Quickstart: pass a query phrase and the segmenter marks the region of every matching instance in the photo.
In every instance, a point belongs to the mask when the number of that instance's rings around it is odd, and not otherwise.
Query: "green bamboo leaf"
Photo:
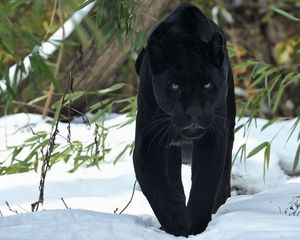
[[[232,166],[234,164],[239,154],[240,154],[240,160],[241,160],[243,156],[243,151],[244,153],[243,149],[245,148],[245,144],[242,144],[239,148],[235,155],[234,156],[232,163]]]
[[[285,86],[287,86],[293,83],[297,83],[298,82],[300,78],[300,74],[292,73],[294,74],[292,74],[286,79]]]
[[[88,42],[89,42],[89,38],[87,33],[83,28],[81,25],[78,25],[74,30],[75,35],[78,37],[80,43],[81,43],[83,47],[86,47]]]
[[[242,109],[239,114],[239,119],[237,120],[239,120],[244,116],[245,116],[246,111],[248,110],[251,103],[252,103],[253,99],[251,96],[246,103],[244,105]]]
[[[286,143],[287,143],[296,129],[297,127],[300,122],[300,116],[299,116],[293,125],[290,131],[290,133],[286,141]],[[299,131],[298,140],[299,141],[300,132]]]
[[[43,95],[45,96],[40,96],[36,98],[35,98],[29,102],[28,101],[28,105],[31,105],[39,102],[47,98],[47,95]]]
[[[123,102],[127,103],[130,103],[136,100],[136,99],[135,95],[134,97],[123,98],[115,101],[115,103],[125,103]]]
[[[36,173],[38,169],[38,164],[39,160],[37,152],[35,155],[35,160],[33,164],[33,168]]]
[[[35,133],[35,135],[29,138],[24,141],[24,142],[28,143],[26,142],[34,142],[41,138],[43,139],[47,136],[47,132],[43,131]]]
[[[37,148],[36,148],[30,152],[22,162],[26,162],[24,163],[30,162],[31,159],[32,161],[33,156],[35,156]]]
[[[93,34],[100,48],[104,48],[105,44],[105,37],[102,32],[97,26],[94,20],[89,16],[89,15],[85,17],[83,21],[85,24]]]
[[[53,120],[54,125],[57,121],[58,122],[62,106],[63,106],[64,97],[62,97],[57,103],[57,105],[55,107],[56,110],[55,111],[54,117]],[[53,124],[52,129],[54,126]]]
[[[16,147],[13,152],[12,157],[11,163],[12,163],[16,160],[16,156],[24,149],[21,147]]]
[[[267,170],[269,167],[270,157],[271,145],[269,142],[265,149],[264,156],[264,160]]]
[[[265,65],[259,65],[256,70],[256,71],[253,72],[253,77],[264,75],[264,74],[270,67],[270,65],[263,64]]]
[[[267,78],[271,75],[280,71],[280,68],[276,67],[271,67],[268,65],[262,68],[257,71],[254,72],[254,75],[257,76],[258,76],[256,80],[250,85],[250,87],[254,87],[255,86],[259,83],[263,82],[263,80]]]
[[[265,130],[266,128],[270,126],[274,123],[278,121],[278,119],[280,118],[276,117],[270,120],[265,124],[263,126],[261,129],[261,131]]]
[[[277,84],[280,79],[281,81],[282,75],[283,74],[279,73],[272,79],[272,84],[270,88],[268,90],[270,94],[271,92]]]
[[[281,86],[275,96],[274,104],[272,110],[273,112],[277,112],[275,111],[277,110],[282,96],[284,91],[284,87],[282,86]]]
[[[270,5],[272,6],[269,6],[269,9],[289,19],[293,21],[300,21],[300,19],[294,16],[283,10],[278,8],[274,5]]]
[[[107,109],[103,109],[105,110],[101,110],[94,115],[93,116],[91,120],[89,120],[93,123],[97,121],[103,117],[108,112]]]
[[[249,158],[253,156],[266,147],[266,146],[270,143],[266,141],[262,143],[253,149],[247,156],[247,158]]]
[[[118,90],[124,87],[126,84],[122,83],[119,83],[115,84],[108,88],[97,91],[99,92],[97,93],[104,94]]]
[[[251,59],[249,60],[246,61],[246,62],[238,64],[235,64],[234,67],[236,69],[248,67],[253,66],[255,66],[259,64],[259,62]]]
[[[270,150],[271,146],[270,143],[268,143],[265,149],[264,155],[264,159],[263,174],[263,178],[265,182],[265,178],[266,172],[267,171],[269,167],[270,155]]]
[[[84,7],[93,2],[95,1],[93,0],[87,0],[83,3],[82,4],[80,7],[80,9],[84,8]]]
[[[295,171],[299,163],[300,157],[300,144],[298,144],[298,146],[295,156],[293,164],[293,171]]]
[[[90,111],[93,112],[96,110],[97,110],[103,107],[104,105],[102,101],[98,102],[90,106]]]
[[[118,154],[113,163],[114,164],[115,164],[125,155],[126,151],[130,148],[130,144],[129,144],[127,145],[126,145],[122,151]]]
[[[135,40],[133,44],[133,48],[136,49],[140,49],[143,44],[144,40],[145,34],[144,30],[140,30],[142,31],[137,32],[135,38]]]
[[[135,121],[136,120],[134,116],[133,118],[128,118],[125,122],[118,126],[118,130],[119,129]]]
[[[65,99],[64,105],[69,104],[69,103],[74,101],[78,99],[84,95],[85,93],[85,91],[78,91],[68,94],[66,94]]]

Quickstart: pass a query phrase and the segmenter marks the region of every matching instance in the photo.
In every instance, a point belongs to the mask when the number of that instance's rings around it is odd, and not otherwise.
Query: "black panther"
[[[235,102],[232,72],[226,49],[226,42],[223,33],[219,27],[196,7],[188,3],[182,3],[168,16],[156,25],[148,36],[146,47],[142,49],[136,61],[136,71],[139,76],[138,108],[136,123],[135,147],[133,159],[136,176],[142,190],[159,221],[163,230],[176,236],[185,236],[197,234],[203,232],[211,219],[211,215],[226,201],[230,194],[231,155],[234,137],[235,113]],[[192,158],[192,183],[187,205],[181,179],[181,146],[188,142],[193,143]]]

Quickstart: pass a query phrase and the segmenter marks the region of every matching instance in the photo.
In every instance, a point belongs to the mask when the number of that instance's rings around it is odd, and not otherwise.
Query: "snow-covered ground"
[[[108,147],[112,149],[100,166],[100,171],[96,168],[79,168],[76,172],[71,174],[67,172],[72,167],[70,163],[66,164],[61,163],[54,165],[47,175],[45,191],[45,202],[40,212],[30,213],[31,208],[30,204],[37,200],[40,173],[31,172],[4,176],[0,176],[0,216],[0,239],[6,240],[71,239],[89,240],[98,239],[104,240],[133,239],[177,239],[159,229],[159,225],[147,201],[137,186],[130,204],[122,214],[117,214],[123,209],[130,199],[135,179],[131,158],[127,153],[115,166],[112,162],[120,150],[134,139],[134,122],[121,129],[112,129],[108,136]],[[297,135],[299,131],[299,126],[286,144],[287,138],[295,120],[275,123],[261,132],[261,128],[266,121],[259,120],[252,124],[247,136],[243,136],[243,130],[238,131],[235,138],[234,153],[238,151],[240,145],[247,141],[247,153],[262,142],[272,140],[269,169],[263,180],[264,151],[248,159],[240,162],[238,157],[233,167],[233,175],[232,179],[233,195],[219,210],[214,216],[207,229],[204,233],[188,237],[195,240],[206,239],[219,240],[234,239],[300,239],[300,177],[291,176],[294,157],[297,147]],[[37,115],[17,114],[0,118],[0,161],[9,160],[7,147],[20,144],[32,135],[30,128],[34,131],[50,131],[51,125]],[[93,142],[93,127],[89,127],[79,121],[71,123],[72,135],[72,140],[79,140],[87,144]],[[190,167],[185,165],[182,170],[185,190],[187,194],[190,186]],[[126,121],[125,116],[118,116],[105,121],[108,127]],[[67,124],[62,123],[58,126],[60,135],[67,137]],[[8,202],[12,210],[16,210],[18,214],[11,212],[5,202]],[[248,119],[241,119],[237,125],[241,124]],[[58,137],[58,141],[65,141],[64,137]],[[300,173],[299,165],[295,173]],[[70,209],[66,209],[62,199]],[[249,195],[235,195],[241,193]]]

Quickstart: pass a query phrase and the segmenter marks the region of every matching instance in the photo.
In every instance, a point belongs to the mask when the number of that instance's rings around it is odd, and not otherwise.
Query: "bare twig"
[[[72,209],[70,207],[69,208],[63,198],[60,198],[67,210],[68,209]]]
[[[29,129],[33,135],[35,135],[40,137],[42,136],[37,133],[35,132],[34,131],[30,125],[29,128]],[[41,155],[43,159],[45,158],[44,153],[44,146],[42,146],[40,150]],[[37,143],[41,144],[41,142],[38,138],[37,141],[36,139]]]
[[[3,215],[0,209],[0,216],[3,217]]]
[[[50,159],[55,146],[55,143],[56,137],[59,132],[58,127],[59,121],[58,118],[55,124],[54,129],[51,134],[49,140],[49,146],[46,152],[45,157],[43,160],[43,163],[41,169],[41,175],[39,189],[40,192],[39,197],[37,201],[31,204],[32,210],[32,212],[38,210],[39,204],[43,204],[44,200],[44,189],[46,176],[48,171],[50,167]],[[62,98],[62,107],[65,101],[65,93]],[[61,109],[60,107],[60,111],[59,114],[60,116]]]
[[[81,118],[82,119],[84,123],[88,125],[88,127],[91,127],[91,124],[89,119],[87,118],[89,117],[87,117],[81,112],[74,108],[71,108],[71,110],[79,114],[80,114]]]
[[[99,127],[98,124],[95,124],[94,138],[95,148],[95,155],[98,155],[100,152],[99,147],[100,143],[101,135],[100,136],[98,129],[99,131]]]
[[[71,113],[72,105],[72,101],[71,98],[68,104],[67,114],[68,118],[68,123],[67,127],[68,133],[67,140],[69,144],[71,141]],[[68,87],[68,91],[69,93],[73,93],[73,81],[72,72],[71,70],[69,74]]]
[[[73,148],[78,152],[80,152],[80,151],[72,142],[68,142],[71,146]],[[68,139],[62,135],[58,133],[57,135],[64,139],[64,140],[68,141]]]
[[[121,214],[127,209],[127,208],[131,203],[132,200],[134,196],[136,184],[137,182],[137,180],[135,180],[133,187],[133,189],[131,197],[129,201],[125,207],[118,213]]]
[[[10,206],[8,202],[6,201],[5,203],[7,206],[9,210],[9,211],[13,212],[17,214],[19,214],[17,210],[13,210]]]

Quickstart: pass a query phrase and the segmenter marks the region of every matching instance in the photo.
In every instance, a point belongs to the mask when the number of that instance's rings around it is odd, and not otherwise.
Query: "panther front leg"
[[[192,224],[190,234],[197,234],[203,232],[206,228],[210,220],[218,189],[223,172],[226,152],[226,144],[225,129],[223,134],[219,132],[220,135],[208,134],[202,138],[193,142],[192,178],[192,185],[188,203],[188,207],[191,213],[191,218]]]
[[[163,229],[167,232],[176,236],[188,236],[189,230],[191,225],[189,212],[185,204],[185,198],[181,191],[178,190],[178,187],[171,183],[169,180],[167,168],[167,154],[166,149],[159,154],[154,151],[155,148],[149,152],[145,151],[145,146],[139,146],[135,149],[133,158],[134,160],[134,165],[137,179],[143,192],[150,204]]]

